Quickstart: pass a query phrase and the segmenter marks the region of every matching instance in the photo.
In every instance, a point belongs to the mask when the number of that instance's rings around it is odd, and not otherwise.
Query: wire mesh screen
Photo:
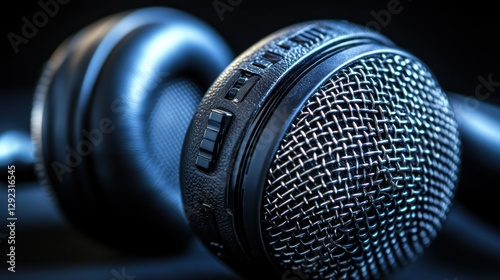
[[[445,95],[427,68],[415,59],[393,54],[378,54],[360,59],[338,71],[310,97],[293,121],[280,145],[269,171],[262,204],[262,229],[269,256],[284,273],[298,275],[305,279],[377,278],[406,264],[420,254],[435,236],[447,215],[453,196],[458,170],[460,144],[457,131],[457,126]]]

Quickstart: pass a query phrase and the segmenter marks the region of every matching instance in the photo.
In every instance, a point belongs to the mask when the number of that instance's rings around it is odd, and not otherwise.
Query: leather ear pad
[[[182,247],[190,237],[180,199],[179,170],[180,151],[187,127],[205,90],[230,61],[231,53],[220,37],[203,23],[181,12],[164,8],[148,8],[109,17],[87,28],[68,40],[58,49],[49,63],[37,91],[33,114],[33,133],[41,168],[59,203],[70,220],[79,228],[96,238],[116,246],[143,252],[160,251]]]
[[[277,114],[266,105],[281,102],[275,94],[278,90],[286,93],[300,77],[299,73],[305,72],[314,63],[321,61],[322,57],[311,56],[327,49],[341,50],[353,41],[382,41],[387,47],[392,43],[368,30],[344,21],[317,21],[298,24],[280,30],[263,39],[250,48],[231,63],[209,89],[201,102],[190,126],[184,143],[181,164],[181,180],[183,201],[188,212],[191,228],[214,253],[238,270],[251,272],[256,269],[256,263],[265,262],[266,256],[260,258],[253,255],[252,248],[246,241],[248,237],[243,226],[245,218],[240,210],[246,206],[239,200],[253,189],[237,190],[240,176],[256,176],[242,166],[242,159],[246,154],[246,145],[251,146],[251,140],[261,126],[259,121],[273,114]],[[215,109],[226,111],[233,115],[230,125],[226,133],[213,170],[209,171],[200,170],[195,164],[200,153],[200,147],[210,114]],[[258,80],[250,87],[243,85],[235,95],[242,97],[233,99],[229,97],[243,74],[250,81]],[[257,266],[260,272],[267,269],[263,266]],[[285,127],[275,127],[276,132]],[[270,166],[261,166],[264,170]],[[296,108],[288,108],[292,111]]]

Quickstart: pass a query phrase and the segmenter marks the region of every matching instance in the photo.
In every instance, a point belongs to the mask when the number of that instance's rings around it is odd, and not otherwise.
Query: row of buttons
[[[209,172],[213,169],[225,135],[233,115],[232,113],[218,109],[213,109],[210,114],[207,125],[205,129],[203,138],[200,144],[196,161],[196,165],[201,171]],[[245,97],[251,90],[256,83],[260,80],[261,76],[250,72],[241,70],[232,79],[233,83],[226,93],[225,98],[237,103],[242,102]],[[278,43],[278,46],[285,50],[289,50],[293,44],[297,44],[308,47],[325,39],[327,32],[320,26],[316,26],[303,31],[287,40]],[[262,69],[266,69],[283,59],[283,56],[273,51],[267,50],[253,61],[252,65]]]
[[[196,161],[196,166],[200,169],[207,172],[213,170],[219,151],[231,120],[233,116],[230,112],[225,111],[217,109],[213,109],[210,113],[206,129],[205,129],[203,138],[200,144],[199,151]]]
[[[240,71],[235,78],[233,84],[226,93],[225,98],[233,101],[234,102],[241,102],[260,78],[260,76],[246,71]],[[289,50],[293,44],[297,44],[308,47],[325,39],[327,33],[322,26],[316,26],[303,31],[297,34],[291,38],[282,42],[278,43],[278,46],[286,50]],[[262,69],[266,69],[283,59],[283,55],[277,53],[269,50],[266,50],[263,54],[256,58],[252,65]]]
[[[296,43],[300,45],[305,47],[309,47],[323,40],[327,37],[328,32],[324,29],[328,26],[316,26],[303,31],[291,38],[282,42],[278,43],[278,46],[286,50],[290,49],[293,44]]]
[[[233,84],[226,94],[225,98],[233,101],[234,102],[242,102],[246,95],[260,79],[260,76],[246,71],[242,71],[237,74],[238,76]]]
[[[269,51],[267,51],[255,60],[252,64],[260,68],[265,69],[271,66],[282,59],[283,57],[282,55]]]

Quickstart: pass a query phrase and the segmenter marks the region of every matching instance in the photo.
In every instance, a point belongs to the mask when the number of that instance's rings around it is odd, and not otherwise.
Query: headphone
[[[233,60],[229,47],[211,28],[191,16],[173,9],[154,7],[117,14],[96,22],[65,41],[55,52],[45,66],[36,90],[32,116],[32,129],[37,175],[75,227],[106,244],[143,253],[157,253],[182,250],[195,234],[217,256],[243,274],[257,270],[278,277],[292,274],[317,278],[379,278],[405,265],[420,255],[437,234],[450,208],[458,178],[461,153],[461,139],[451,102],[425,64],[378,33],[348,22],[323,20],[301,23],[280,30],[263,39]]]
[[[140,251],[161,251],[163,246],[181,249],[190,236],[181,205],[179,177],[178,173],[181,148],[187,127],[205,90],[230,61],[231,52],[219,36],[202,22],[180,11],[161,8],[150,8],[117,14],[96,22],[65,41],[55,52],[45,66],[36,91],[32,115],[32,135],[35,147],[36,171],[43,184],[48,186],[63,212],[76,227],[93,237],[108,244]],[[169,240],[159,244],[157,240]]]

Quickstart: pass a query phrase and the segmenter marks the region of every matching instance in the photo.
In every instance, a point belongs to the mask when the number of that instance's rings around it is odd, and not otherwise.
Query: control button
[[[224,117],[224,115],[225,114],[214,111],[212,111],[209,116],[208,124],[207,126],[212,129],[216,131],[219,131],[220,127]]]
[[[272,62],[273,64],[277,62],[283,58],[281,55],[270,51],[266,51],[262,57],[266,60]]]
[[[242,86],[236,95],[233,100],[233,102],[242,102],[247,95],[258,81],[260,80],[260,76],[256,75],[255,75],[251,77],[250,77],[243,87]]]
[[[312,45],[314,38],[309,38],[305,36],[303,35],[305,34],[299,34],[291,39],[292,41],[304,46]]]
[[[294,42],[303,46],[308,47],[312,46],[314,44],[318,43],[326,38],[328,33],[323,26],[317,26],[303,31],[298,34],[290,39],[291,42]]]
[[[214,168],[218,155],[226,133],[233,115],[229,112],[223,110],[217,109],[213,109],[210,114],[207,122],[207,126],[204,132],[202,141],[201,141],[197,158],[195,164],[200,170],[209,172]]]
[[[234,99],[238,92],[240,88],[233,87],[233,89],[232,87],[226,95],[225,98],[230,99],[230,100]]]
[[[218,131],[217,131],[210,129],[206,129],[204,135],[204,137],[202,138],[215,142],[216,140],[216,136],[217,138]]]
[[[213,154],[211,152],[203,151],[205,150],[200,150],[198,156],[210,161],[214,160],[213,159]]]
[[[237,76],[233,79],[234,83],[226,94],[225,98],[233,101],[234,102],[241,102],[247,94],[253,87],[260,78],[260,76],[246,71],[238,72]],[[272,63],[267,61],[266,63]],[[272,58],[275,59],[275,57]]]
[[[278,43],[277,42],[277,46],[285,50],[286,51],[290,50],[291,49],[291,45],[286,41],[289,39],[286,39],[282,41]]]
[[[211,159],[208,159],[201,156],[198,156],[196,160],[196,165],[199,169],[208,170],[210,167],[211,163]]]
[[[268,68],[282,59],[283,57],[282,55],[275,53],[271,51],[267,51],[254,61],[252,64],[260,68],[264,69]]]
[[[237,79],[239,80],[236,81],[236,85],[239,85],[240,87],[244,85],[247,82],[248,78],[244,76]]]
[[[263,59],[259,59],[261,60],[258,60],[254,62],[253,61],[253,65],[257,66],[257,67],[265,69],[266,68],[270,67],[273,63],[269,61]]]
[[[214,151],[215,145],[215,141],[211,141],[206,139],[203,139],[200,145],[200,148],[206,151],[213,153]]]

